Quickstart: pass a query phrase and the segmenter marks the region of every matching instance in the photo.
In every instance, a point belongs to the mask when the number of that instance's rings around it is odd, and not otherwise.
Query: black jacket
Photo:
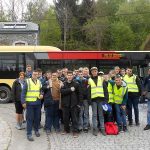
[[[89,101],[93,101],[91,102],[95,101],[99,101],[102,102],[103,101],[108,102],[108,96],[109,98],[108,92],[107,85],[105,81],[103,81],[103,87],[104,93],[104,97],[99,97],[92,99],[91,98],[91,87],[89,84],[88,91],[88,97]],[[98,76],[96,77],[91,77],[92,79],[95,83],[97,85]]]
[[[52,96],[51,90],[49,86],[49,82],[47,80],[44,85],[42,87],[43,96],[44,102],[44,107],[47,107],[53,104],[54,104],[54,102]]]
[[[73,81],[70,83],[69,84],[66,80],[66,82],[64,82],[64,85],[61,89],[61,102],[62,108],[65,107],[71,107],[71,108],[80,104],[82,97],[82,95],[80,89],[79,84],[74,81]],[[75,89],[75,91],[71,91],[71,87],[74,87]]]
[[[19,82],[19,79],[16,79],[13,84],[12,87],[11,94],[11,98],[13,102],[21,102],[21,94],[22,90],[21,85]]]

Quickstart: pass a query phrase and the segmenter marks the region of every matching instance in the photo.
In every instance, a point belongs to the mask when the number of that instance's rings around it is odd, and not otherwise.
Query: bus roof
[[[0,46],[0,53],[5,52],[13,52],[11,53],[16,52],[30,52],[28,53],[33,52],[46,52],[57,51],[61,51],[59,48],[51,46]]]

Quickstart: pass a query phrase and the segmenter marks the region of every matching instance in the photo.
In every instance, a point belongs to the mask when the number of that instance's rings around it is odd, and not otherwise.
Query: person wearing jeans
[[[126,132],[127,130],[126,115],[126,104],[128,97],[128,93],[127,84],[123,81],[122,80],[120,75],[117,75],[115,78],[115,82],[113,86],[112,84],[112,91],[114,102],[115,107],[116,115],[117,124],[119,128],[119,132],[124,132],[122,131]]]
[[[79,83],[81,91],[83,98],[84,99],[80,102],[80,106],[79,119],[79,126],[78,128],[80,133],[82,130],[86,133],[88,132],[89,122],[89,103],[87,95],[88,95],[88,88],[87,90],[88,85],[88,81],[87,79],[83,77],[83,73],[81,69],[80,71],[79,69],[78,76],[74,79]]]
[[[150,67],[148,70],[148,75],[145,79],[143,85],[144,89],[143,94],[145,97],[146,98],[148,99],[147,106],[148,107],[147,114],[147,124],[145,128],[143,129],[145,130],[149,130],[150,128]]]
[[[93,131],[93,135],[97,136],[98,132],[97,123],[97,116],[99,116],[99,120],[98,121],[100,125],[100,130],[103,135],[106,136],[104,125],[104,119],[102,106],[102,102],[108,102],[108,91],[107,86],[103,79],[103,77],[98,76],[98,71],[97,67],[93,67],[90,69],[92,76],[91,74],[91,78],[89,78],[88,83],[89,84],[88,89],[88,98],[91,102],[92,108],[92,117]]]

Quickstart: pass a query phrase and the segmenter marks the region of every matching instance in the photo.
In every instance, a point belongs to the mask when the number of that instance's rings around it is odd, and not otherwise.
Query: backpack
[[[105,130],[107,135],[116,135],[120,132],[118,132],[118,127],[115,123],[114,125],[114,122],[106,122],[105,125]]]

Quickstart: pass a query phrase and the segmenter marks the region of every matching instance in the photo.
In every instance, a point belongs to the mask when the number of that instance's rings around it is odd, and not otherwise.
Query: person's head
[[[83,76],[86,76],[84,77],[89,76],[89,69],[86,67],[84,67],[83,70]]]
[[[133,74],[132,70],[133,72],[132,67],[127,67],[126,72],[128,76],[131,76]]]
[[[98,74],[98,68],[96,67],[92,67],[90,70],[93,77],[96,77]]]
[[[51,80],[52,79],[54,81],[56,81],[58,79],[58,75],[57,71],[53,71],[52,74]]]
[[[33,80],[37,80],[38,78],[38,70],[33,70],[32,74],[32,78]]]
[[[24,72],[20,72],[19,74],[19,78],[20,80],[24,80],[25,76],[25,73]]]
[[[98,74],[100,76],[104,76],[104,72],[103,71],[99,71]]]
[[[61,69],[57,69],[58,77],[61,77],[62,75],[62,70]]]
[[[73,79],[73,71],[68,71],[67,74],[67,79],[68,81],[72,81]]]
[[[38,73],[38,78],[42,77],[42,70],[39,68],[37,69]]]
[[[114,70],[110,70],[109,72],[109,76],[110,78],[114,78],[115,76],[115,71]]]
[[[124,68],[121,68],[120,73],[122,76],[125,76],[126,72]]]
[[[120,67],[119,66],[115,66],[114,69],[116,75],[120,73]]]
[[[78,74],[79,78],[82,79],[83,78],[83,74],[81,70],[80,70]]]
[[[46,77],[48,80],[51,79],[51,71],[49,70],[47,71],[46,72]]]
[[[62,69],[62,73],[65,77],[67,75],[68,69],[69,68],[64,68]]]
[[[75,69],[74,71],[74,75],[77,76],[78,76],[79,70]]]
[[[122,84],[122,80],[121,76],[117,75],[116,77],[115,75],[115,82],[117,86],[121,86]]]
[[[33,71],[32,70],[32,66],[28,64],[26,67],[26,71],[29,72]]]

